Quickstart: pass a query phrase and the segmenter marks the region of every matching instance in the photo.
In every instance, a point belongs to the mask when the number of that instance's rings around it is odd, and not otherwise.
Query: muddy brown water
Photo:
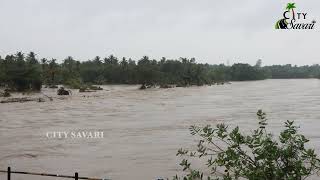
[[[56,89],[43,89],[42,93],[54,97],[53,101],[0,104],[0,170],[10,166],[15,170],[66,174],[70,175],[77,171],[82,175],[103,178],[148,180],[160,177],[171,177],[179,171],[179,160],[175,155],[179,147],[190,147],[196,143],[195,138],[190,135],[188,127],[194,124],[198,125],[224,123],[234,126],[239,125],[245,133],[256,127],[257,120],[255,114],[258,109],[262,109],[268,114],[271,131],[278,132],[286,119],[295,120],[301,126],[300,130],[311,140],[310,144],[320,153],[320,80],[316,79],[298,80],[270,80],[246,82],[234,82],[228,85],[182,88],[138,90],[138,86],[120,85],[103,86],[105,90],[88,93],[79,93],[75,91],[71,97],[56,97]],[[54,131],[104,131],[104,139],[69,138],[65,139],[48,139],[45,133]],[[15,179],[45,179],[41,177],[14,175]],[[39,93],[26,95],[44,97]],[[24,96],[18,93],[13,96]],[[60,179],[58,178],[44,178],[48,179]],[[0,178],[4,177],[3,173]]]

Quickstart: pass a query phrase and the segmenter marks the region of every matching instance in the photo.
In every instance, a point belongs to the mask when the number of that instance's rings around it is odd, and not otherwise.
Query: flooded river
[[[296,120],[304,134],[311,139],[311,145],[315,147],[318,153],[320,152],[320,80],[314,79],[306,80],[270,80],[246,82],[234,82],[228,85],[182,88],[137,90],[139,86],[117,85],[103,86],[103,91],[87,93],[80,93],[73,91],[73,96],[61,98],[56,96],[56,89],[43,89],[43,93],[50,96],[54,96],[53,101],[0,104],[0,169],[5,169],[10,165],[14,170],[71,174],[78,170],[80,175],[121,180],[125,179],[144,180],[154,179],[158,177],[172,177],[179,169],[179,159],[174,156],[180,147],[189,147],[195,143],[195,138],[190,135],[188,128],[191,125],[217,124],[223,122],[232,126],[239,125],[244,131],[254,128],[257,123],[255,114],[258,109],[262,109],[268,114],[270,126],[273,131],[278,132],[284,120]],[[104,138],[98,139],[73,138],[53,139],[48,139],[45,133],[53,131],[104,131]],[[45,179],[27,176],[13,176],[17,179]],[[40,93],[32,96],[42,96]],[[5,176],[1,175],[0,179]]]

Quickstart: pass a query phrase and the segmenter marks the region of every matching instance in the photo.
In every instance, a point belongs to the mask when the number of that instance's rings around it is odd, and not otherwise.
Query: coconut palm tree
[[[50,78],[51,82],[50,80],[50,85],[54,85],[55,81],[55,76],[57,69],[56,69],[58,65],[57,66],[56,59],[52,59],[49,63],[49,74]]]
[[[296,8],[295,3],[288,3],[286,8],[289,12],[291,10],[293,15],[293,19],[295,19],[294,7],[295,8]]]

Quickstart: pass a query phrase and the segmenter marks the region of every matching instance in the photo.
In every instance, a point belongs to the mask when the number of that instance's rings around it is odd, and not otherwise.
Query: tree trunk
[[[292,9],[293,18],[295,21],[295,16],[294,9]]]

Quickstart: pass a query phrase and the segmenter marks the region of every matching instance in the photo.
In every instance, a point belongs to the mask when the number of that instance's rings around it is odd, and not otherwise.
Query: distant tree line
[[[261,66],[261,60],[258,60],[255,66],[241,63],[234,64],[230,66],[222,64],[218,65],[213,65],[197,63],[195,58],[166,59],[164,57],[159,60],[150,59],[147,55],[138,60],[128,59],[124,57],[120,59],[112,55],[104,58],[97,56],[91,60],[83,61],[76,60],[70,56],[64,59],[62,63],[58,63],[56,59],[37,58],[34,52],[26,54],[19,52],[12,55],[6,55],[3,59],[0,55],[0,85],[17,91],[32,90],[40,90],[43,84],[50,86],[61,84],[68,85],[75,88],[79,88],[83,84],[146,84],[151,85],[174,84],[181,86],[213,84],[230,81],[260,80],[270,78],[312,78],[319,77],[320,68],[319,65],[305,66],[297,67],[299,66],[285,65]]]

